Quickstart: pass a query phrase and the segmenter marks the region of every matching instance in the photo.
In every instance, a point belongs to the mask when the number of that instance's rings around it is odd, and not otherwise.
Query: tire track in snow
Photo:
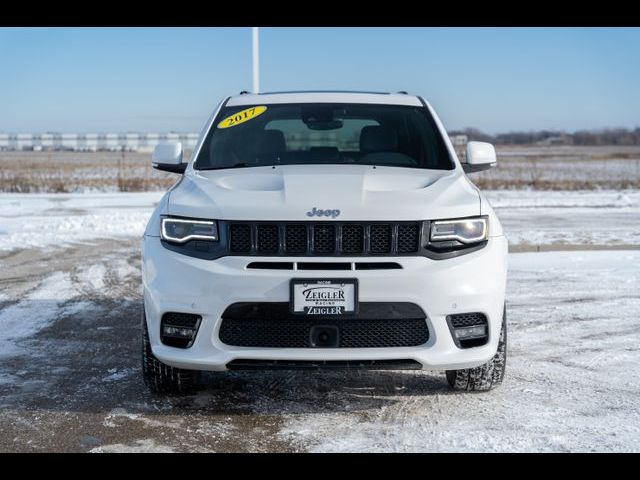
[[[72,273],[72,279],[76,288],[82,292],[84,298],[95,299],[103,299],[108,298],[128,301],[140,299],[141,295],[139,260],[136,256],[108,255],[103,259],[93,264],[77,266]]]
[[[20,341],[27,339],[56,320],[61,316],[73,313],[79,307],[71,301],[77,298],[81,294],[74,287],[69,274],[64,272],[55,272],[39,283],[37,287],[20,300],[13,304],[0,310],[0,358],[20,354],[24,351],[19,345]]]

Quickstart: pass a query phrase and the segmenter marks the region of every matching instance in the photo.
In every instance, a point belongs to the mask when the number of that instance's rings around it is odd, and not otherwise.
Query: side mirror
[[[187,163],[182,163],[183,152],[181,142],[171,142],[169,143],[159,143],[155,148],[152,157],[152,166],[157,169],[174,173],[184,173]]]
[[[466,173],[470,173],[487,170],[497,165],[497,160],[495,150],[491,143],[472,141],[467,143],[466,152],[466,163],[462,164],[463,169]]]

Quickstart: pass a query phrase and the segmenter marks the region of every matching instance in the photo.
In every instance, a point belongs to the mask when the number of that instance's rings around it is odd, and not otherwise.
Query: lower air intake
[[[228,345],[235,346],[263,348],[375,348],[408,347],[423,345],[429,340],[429,332],[424,312],[416,304],[406,303],[364,302],[360,303],[358,315],[345,318],[333,316],[306,316],[289,313],[289,303],[268,303],[241,303],[230,305],[223,314],[219,334],[220,341]],[[331,335],[334,341],[318,342],[314,339],[314,334],[324,332]]]

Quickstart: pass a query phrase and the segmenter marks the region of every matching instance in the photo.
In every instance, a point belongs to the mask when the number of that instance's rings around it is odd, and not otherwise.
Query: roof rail
[[[251,93],[245,90],[242,91],[238,94],[243,95]]]
[[[268,95],[271,94],[293,94],[316,93],[344,93],[365,94],[388,95],[390,92],[367,91],[351,90],[292,90],[288,91],[281,91],[261,92],[260,94]]]
[[[409,92],[405,91],[401,90],[403,91],[397,91],[398,94],[403,94],[407,95],[408,93]]]

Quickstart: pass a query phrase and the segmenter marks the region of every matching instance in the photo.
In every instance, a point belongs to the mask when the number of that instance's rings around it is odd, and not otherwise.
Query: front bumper
[[[428,370],[471,368],[487,362],[496,353],[502,320],[506,283],[507,241],[504,236],[491,237],[486,247],[468,254],[445,260],[434,260],[422,257],[376,257],[375,261],[392,261],[398,263],[404,268],[397,270],[316,271],[264,270],[247,270],[245,265],[257,259],[253,257],[228,256],[213,260],[204,260],[183,255],[164,248],[158,237],[144,236],[142,246],[144,297],[145,310],[153,353],[161,361],[174,367],[203,370],[225,370],[227,363],[235,359],[336,361],[412,359]],[[430,335],[427,343],[416,347],[371,348],[261,348],[229,346],[219,341],[218,334],[222,314],[229,305],[238,302],[285,302],[289,300],[290,279],[297,278],[359,278],[359,301],[364,302],[410,302],[420,306],[426,314]],[[482,346],[462,350],[455,345],[446,320],[448,314],[480,311],[487,316],[489,328],[489,342]],[[203,319],[197,336],[191,348],[183,349],[166,346],[160,342],[160,319],[165,312],[179,312],[199,314]],[[294,257],[260,257],[261,261],[293,262],[301,259]],[[364,258],[339,257],[339,262],[360,261]],[[314,258],[313,262],[333,262],[336,258]]]

